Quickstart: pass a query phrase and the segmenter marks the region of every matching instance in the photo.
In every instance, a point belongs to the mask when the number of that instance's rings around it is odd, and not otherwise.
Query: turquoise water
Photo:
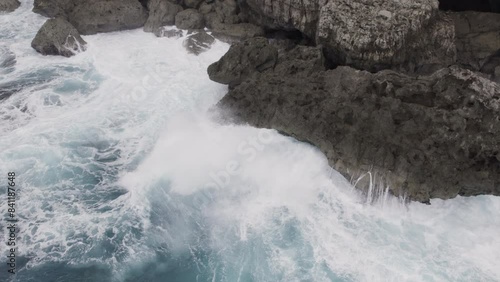
[[[325,157],[313,148],[270,130],[219,123],[208,111],[228,89],[207,79],[206,68],[226,52],[229,46],[218,41],[210,51],[197,56],[188,54],[182,46],[182,39],[159,39],[140,30],[85,36],[89,50],[71,58],[40,56],[30,46],[30,42],[45,19],[30,12],[32,2],[23,0],[22,7],[10,15],[0,15],[0,89],[0,109],[0,172],[15,171],[19,196],[17,200],[19,220],[17,274],[10,276],[5,267],[6,245],[1,243],[0,280],[5,281],[287,281],[500,281],[500,198],[488,196],[433,201],[431,206],[414,203],[407,205],[387,195],[370,205],[336,172],[329,168]],[[7,210],[6,200],[0,200],[0,210]],[[7,198],[3,188],[1,198]]]

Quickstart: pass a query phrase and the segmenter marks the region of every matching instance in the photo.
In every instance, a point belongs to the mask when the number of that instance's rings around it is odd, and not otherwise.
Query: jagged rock
[[[471,12],[462,12],[458,13],[448,13],[452,17],[455,24],[456,39],[457,53],[458,51],[457,62],[467,68],[474,70],[481,70],[490,59],[493,56],[500,50],[500,14]]]
[[[211,45],[213,45],[215,41],[215,38],[204,31],[201,31],[194,34],[189,35],[183,42],[183,46],[187,49],[189,53],[193,54],[198,55],[210,49]]]
[[[64,18],[48,19],[38,32],[31,44],[36,51],[44,55],[61,55],[67,57],[73,56],[77,53],[85,50],[86,42],[81,37],[77,30],[68,22]]]
[[[203,15],[196,10],[194,9],[186,9],[186,10],[179,12],[175,17],[175,24],[178,28],[183,29],[202,29],[204,26],[204,20]]]
[[[183,32],[182,30],[172,29],[167,29],[164,27],[160,27],[155,30],[154,33],[157,37],[177,38],[179,38],[183,36]]]
[[[72,11],[68,15],[68,21],[73,24],[80,33],[85,35],[92,34],[138,28],[143,26],[147,19],[148,13],[138,0],[95,0],[90,3],[86,2],[78,2]]]
[[[257,26],[249,23],[239,23],[237,24],[218,24],[212,27],[212,35],[222,41],[227,42],[233,42],[250,38],[255,37],[264,36],[265,32],[264,32],[263,28]]]
[[[11,12],[15,10],[20,6],[20,2],[17,0],[0,0],[0,12]]]
[[[175,22],[175,15],[184,9],[181,6],[173,3],[167,0],[152,0],[148,2],[149,15],[144,27],[144,32],[152,32],[163,26],[168,25],[173,25]]]
[[[388,186],[392,194],[427,203],[430,198],[452,198],[458,195],[468,196],[483,194],[500,195],[500,86],[470,71],[456,66],[442,69],[431,75],[415,77],[387,70],[375,74],[346,67],[339,67],[333,70],[326,70],[323,64],[323,54],[320,48],[299,46],[287,52],[279,54],[277,61],[275,53],[267,52],[268,56],[255,56],[271,46],[261,39],[252,39],[243,43],[235,44],[221,60],[210,66],[208,72],[211,80],[230,85],[230,91],[217,105],[237,120],[259,127],[272,128],[318,147],[327,157],[331,165],[366,191],[370,188],[369,174],[357,181],[364,173],[371,172],[373,185],[382,190]]]
[[[250,74],[261,72],[273,67],[276,63],[278,55],[277,49],[273,46],[268,44],[266,38],[258,37],[243,42],[239,42],[231,46],[228,52],[217,62],[211,65],[208,69],[208,76],[214,81],[232,86],[236,86],[247,78]]]

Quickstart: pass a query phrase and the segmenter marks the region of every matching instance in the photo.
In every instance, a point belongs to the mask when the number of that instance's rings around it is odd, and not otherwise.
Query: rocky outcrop
[[[452,64],[455,58],[454,34],[452,22],[438,12],[438,2],[434,0],[393,1],[377,0],[370,1],[362,0],[336,0],[330,1],[308,0],[289,1],[279,0],[247,0],[248,10],[248,18],[253,22],[272,29],[299,30],[306,36],[314,40],[316,44],[324,46],[327,55],[332,62],[339,65],[348,65],[363,69],[374,71],[387,68],[401,68],[411,72],[416,70],[414,66],[424,67],[438,65],[442,67]],[[428,48],[431,41],[432,48]]]
[[[77,53],[85,50],[86,42],[81,37],[77,30],[68,22],[64,18],[48,19],[38,32],[31,44],[36,51],[44,55],[61,55],[67,57],[73,56]]]
[[[33,11],[48,17],[62,17],[69,21],[80,33],[84,35],[138,28],[143,26],[148,16],[146,8],[138,0],[92,0],[84,1],[62,0],[35,0]]]
[[[483,71],[489,74],[493,74],[495,68],[500,65],[495,63],[496,58],[500,57],[496,54],[500,51],[500,14],[490,13],[466,12],[460,13],[450,13],[455,25],[457,53],[458,51],[457,62],[467,68],[477,71]]]
[[[361,71],[348,67],[341,67],[331,70],[325,69],[323,54],[320,48],[314,47],[298,46],[289,51],[280,51],[261,37],[234,44],[222,59],[209,67],[208,72],[211,80],[230,85],[230,92],[219,102],[218,107],[235,119],[259,127],[272,128],[318,147],[327,157],[332,166],[353,181],[357,187],[366,190],[377,188],[384,189],[388,186],[392,194],[416,201],[428,202],[430,198],[450,198],[460,195],[466,196],[484,194],[500,195],[500,86],[468,70],[455,66],[442,69],[429,76],[414,77],[388,70],[376,73]]]
[[[184,9],[181,6],[173,3],[167,0],[150,0],[148,3],[149,15],[144,27],[144,32],[153,32],[159,28],[166,25],[173,25],[175,22],[175,16]]]
[[[20,2],[17,0],[0,0],[0,12],[11,12],[15,10],[20,6]]]

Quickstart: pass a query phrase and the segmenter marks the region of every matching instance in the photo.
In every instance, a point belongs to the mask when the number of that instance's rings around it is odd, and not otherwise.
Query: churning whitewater
[[[431,206],[416,203],[404,204],[386,194],[372,205],[341,176],[330,168],[325,157],[314,148],[269,130],[223,123],[213,118],[210,109],[227,92],[227,87],[210,81],[206,73],[207,66],[221,57],[230,46],[219,41],[208,51],[197,56],[187,53],[180,39],[157,38],[140,30],[85,36],[89,50],[70,58],[39,55],[29,45],[45,18],[31,12],[32,1],[23,1],[21,8],[8,15],[0,15],[0,172],[15,171],[19,196],[17,202],[19,220],[17,275],[5,272],[7,245],[1,244],[1,281],[242,281],[500,281],[500,197],[486,196],[433,201]],[[2,189],[1,213],[7,211],[6,191]],[[2,239],[7,239],[6,228],[2,225]]]

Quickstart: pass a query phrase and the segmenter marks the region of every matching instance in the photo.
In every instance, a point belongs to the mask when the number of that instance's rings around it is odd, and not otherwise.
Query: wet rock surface
[[[11,12],[15,10],[19,7],[21,3],[17,0],[0,0],[0,12]]]
[[[324,58],[320,48],[299,46],[287,51],[274,52],[275,48],[261,39],[253,39],[239,44],[235,44],[221,60],[209,67],[208,72],[211,80],[230,85],[230,91],[218,104],[228,116],[257,127],[274,128],[283,133],[313,144],[325,153],[331,165],[350,179],[360,188],[366,190],[370,187],[368,171],[373,176],[372,183],[382,190],[388,185],[392,194],[427,203],[430,198],[450,198],[460,195],[468,196],[483,194],[500,195],[500,86],[468,70],[456,66],[442,69],[429,76],[414,77],[388,70],[373,74],[344,66],[328,71],[324,66]],[[262,53],[265,48],[272,51]]]
[[[86,42],[81,37],[77,30],[68,22],[64,18],[48,19],[38,32],[31,44],[36,51],[44,55],[59,55],[67,57],[73,56],[73,55],[86,49]]]
[[[210,48],[215,42],[215,38],[204,31],[200,31],[190,35],[184,40],[183,45],[188,51],[189,53],[193,54],[198,55],[210,49]]]

